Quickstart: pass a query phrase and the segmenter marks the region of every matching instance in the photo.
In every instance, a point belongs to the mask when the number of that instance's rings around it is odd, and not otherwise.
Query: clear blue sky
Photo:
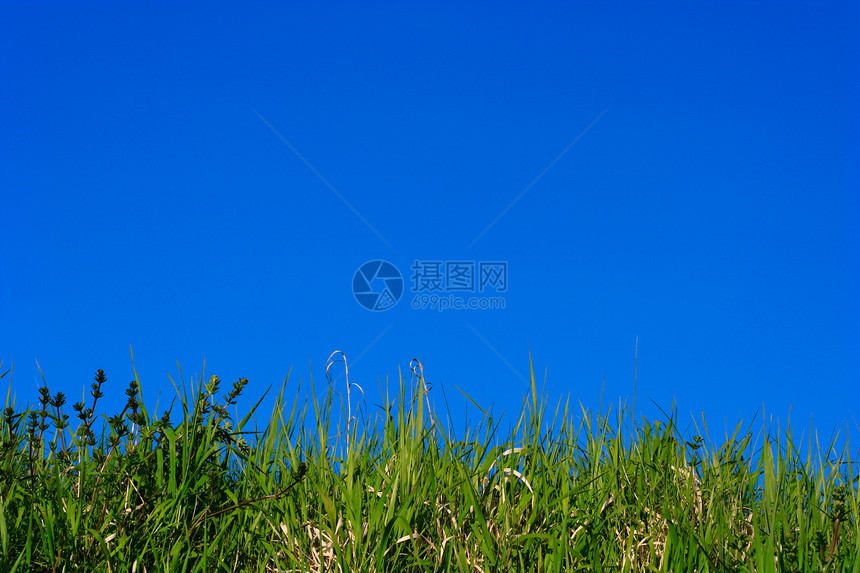
[[[346,353],[351,380],[363,386],[373,414],[380,382],[420,358],[437,401],[443,385],[460,429],[467,403],[455,386],[512,422],[527,388],[529,350],[551,403],[566,397],[596,409],[605,376],[604,403],[632,399],[636,341],[638,336],[637,409],[653,418],[676,400],[682,424],[704,411],[714,435],[761,410],[803,430],[811,423],[825,437],[860,420],[860,111],[860,10],[857,3],[695,3],[659,4],[373,3],[94,3],[4,2],[0,8],[0,262],[0,357],[16,366],[11,388],[19,403],[36,402],[40,364],[51,388],[77,401],[99,367],[109,376],[102,414],[120,409],[131,373],[131,346],[148,405],[171,399],[178,361],[186,375],[218,373],[226,383],[248,376],[248,401],[285,378],[325,388],[324,362],[335,349]],[[491,295],[503,298],[504,309],[414,310],[414,262],[506,262],[507,288]],[[388,260],[403,276],[397,305],[378,313],[363,308],[352,291],[355,272],[372,260]],[[394,282],[377,279],[367,286],[377,292]]]

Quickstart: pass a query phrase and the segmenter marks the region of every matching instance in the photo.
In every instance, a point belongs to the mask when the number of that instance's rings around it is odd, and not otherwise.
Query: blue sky
[[[467,403],[456,387],[512,422],[528,389],[529,352],[552,405],[568,396],[590,408],[633,398],[634,360],[638,339],[637,411],[654,419],[676,402],[682,427],[704,412],[714,438],[741,419],[761,425],[761,410],[804,431],[812,424],[826,440],[837,426],[857,431],[860,366],[860,111],[860,49],[855,38],[860,12],[856,3],[683,3],[673,4],[355,3],[142,4],[6,2],[0,6],[0,187],[3,197],[0,228],[0,356],[15,369],[11,385],[19,403],[36,402],[40,366],[51,388],[77,401],[99,367],[109,376],[102,413],[114,414],[132,375],[131,346],[147,404],[171,399],[180,364],[187,378],[205,369],[229,382],[249,377],[246,405],[291,372],[288,392],[300,382],[325,388],[325,360],[337,349],[347,354],[351,380],[365,388],[369,413],[379,401],[379,384],[419,357],[438,406],[444,386],[457,428],[462,429]],[[506,263],[505,291],[412,292],[415,262]],[[360,305],[352,290],[356,270],[372,260],[386,260],[402,274],[403,293],[394,307],[374,313]],[[411,308],[429,295],[502,298],[504,308],[443,310]]]

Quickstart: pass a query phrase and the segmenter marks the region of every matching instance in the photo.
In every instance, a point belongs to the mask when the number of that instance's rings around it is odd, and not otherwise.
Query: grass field
[[[181,391],[170,414],[150,412],[140,401],[140,380],[129,384],[127,408],[113,416],[97,414],[99,398],[111,387],[99,369],[87,404],[66,405],[64,397],[43,386],[33,408],[18,410],[9,396],[0,419],[0,571],[341,571],[345,572],[644,571],[834,571],[860,573],[860,525],[858,521],[858,453],[814,441],[797,444],[788,430],[775,436],[739,426],[732,435],[712,436],[703,421],[694,436],[679,435],[674,411],[655,421],[637,419],[631,408],[595,413],[566,403],[550,407],[534,385],[508,436],[488,414],[475,430],[457,438],[444,429],[444,418],[431,410],[421,365],[413,361],[411,375],[400,378],[397,396],[385,396],[382,414],[375,420],[353,420],[348,381],[343,384],[348,401],[335,401],[333,392],[300,400],[301,387],[285,381],[267,427],[252,427],[253,412],[230,417],[248,380],[238,380],[223,397],[218,377],[202,378],[187,392]]]

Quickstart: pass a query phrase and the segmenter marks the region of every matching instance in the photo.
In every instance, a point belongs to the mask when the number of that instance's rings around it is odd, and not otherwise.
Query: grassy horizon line
[[[73,404],[78,427],[72,430],[62,393],[51,395],[44,377],[37,405],[16,413],[10,386],[0,420],[0,570],[108,570],[405,571],[834,571],[860,573],[860,526],[858,522],[858,472],[848,436],[841,450],[831,444],[795,443],[789,425],[773,438],[764,427],[757,440],[740,423],[721,445],[712,440],[704,419],[692,437],[679,432],[674,405],[660,420],[635,419],[635,407],[593,412],[579,404],[579,414],[560,400],[549,418],[546,395],[538,393],[530,358],[530,390],[511,432],[501,434],[498,420],[463,393],[485,416],[474,430],[469,425],[460,439],[447,430],[431,404],[421,362],[411,362],[409,382],[400,374],[398,393],[392,398],[388,388],[372,425],[354,415],[346,357],[335,351],[325,366],[329,391],[319,398],[311,383],[311,401],[299,408],[299,383],[291,407],[285,396],[289,376],[283,381],[270,419],[259,428],[255,414],[268,390],[240,420],[229,413],[249,381],[243,377],[219,400],[220,378],[202,374],[189,393],[184,385],[159,419],[144,406],[138,374],[126,390],[127,404],[116,416],[101,415],[101,430],[96,429],[96,410],[108,377],[98,369],[91,388],[91,402]],[[332,368],[344,364],[346,403],[335,404]]]

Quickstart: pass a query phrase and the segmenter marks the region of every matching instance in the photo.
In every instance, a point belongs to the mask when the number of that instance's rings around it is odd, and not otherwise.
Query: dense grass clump
[[[559,404],[550,420],[532,375],[532,392],[510,434],[502,436],[488,413],[475,432],[456,440],[431,408],[421,366],[415,360],[409,384],[401,376],[396,400],[385,397],[380,419],[355,421],[348,395],[333,427],[334,391],[320,400],[312,391],[313,423],[306,425],[308,401],[298,410],[298,390],[290,408],[285,398],[286,380],[266,427],[249,427],[256,406],[239,421],[229,413],[248,382],[242,378],[219,400],[220,381],[215,375],[179,395],[179,409],[150,414],[142,402],[139,379],[128,384],[126,408],[111,418],[94,414],[108,379],[101,369],[96,374],[89,404],[75,403],[76,429],[69,422],[64,395],[41,388],[37,406],[17,412],[9,397],[0,418],[0,571],[333,571],[350,572],[641,571],[860,572],[860,526],[858,522],[858,472],[847,445],[840,451],[809,442],[804,458],[789,432],[754,443],[752,432],[732,434],[714,446],[703,423],[700,436],[680,436],[673,412],[660,421],[638,421],[627,408],[614,417],[582,409],[578,415]]]

